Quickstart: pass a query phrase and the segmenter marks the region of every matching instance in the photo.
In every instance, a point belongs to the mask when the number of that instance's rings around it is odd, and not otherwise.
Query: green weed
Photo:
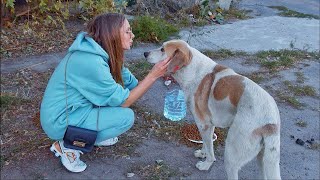
[[[223,12],[224,18],[228,20],[229,19],[240,19],[242,20],[252,18],[249,16],[248,15],[249,12],[250,14],[251,10],[241,10],[234,8],[231,7],[228,11]]]
[[[174,26],[168,23],[164,20],[157,17],[145,16],[139,16],[131,22],[132,30],[133,28],[133,33],[135,34],[135,38],[139,41],[144,42],[159,42],[163,41],[167,39],[171,36],[178,32],[178,29]]]
[[[215,51],[209,50],[204,50],[203,53],[204,54],[212,59],[223,59],[232,57],[241,56],[246,56],[247,54],[245,52],[241,51],[234,51],[236,52],[226,49],[220,49]]]
[[[296,122],[296,125],[300,127],[306,127],[307,125],[308,124],[304,121],[302,120],[298,120],[300,121]]]
[[[263,74],[257,72],[253,72],[255,73],[252,73],[248,75],[246,75],[248,78],[255,82],[259,84],[261,82],[265,79],[264,78]]]
[[[299,109],[304,105],[301,103],[294,97],[286,95],[279,95],[279,98],[283,101],[287,103],[291,106],[295,108]]]
[[[314,143],[310,145],[310,149],[316,150],[320,150],[320,144],[318,143]]]
[[[312,87],[308,85],[304,86],[297,85],[293,85],[290,81],[284,81],[284,83],[291,92],[296,96],[316,96],[316,90]]]
[[[1,93],[0,98],[0,104],[2,109],[8,108],[8,107],[20,104],[21,103],[27,101],[26,99],[23,99],[13,95],[14,94]]]
[[[276,71],[282,68],[292,67],[295,63],[304,59],[318,59],[319,57],[319,53],[317,52],[309,52],[301,50],[290,50],[284,49],[286,50],[274,51],[276,50],[262,51],[256,53],[256,56],[261,64],[263,66],[267,68],[272,71]]]
[[[293,10],[291,10],[283,6],[267,6],[270,8],[276,9],[280,11],[279,14],[280,16],[289,17],[305,18],[309,18],[320,19],[320,16],[316,15],[308,14],[301,13]]]
[[[301,72],[295,72],[295,74],[297,78],[297,82],[300,83],[304,83],[305,79],[304,74]]]
[[[174,169],[167,165],[163,162],[159,163],[149,164],[137,164],[133,166],[130,168],[130,172],[133,172],[141,176],[145,179],[155,180],[170,179],[170,177],[183,176],[183,174],[178,171],[179,170]]]

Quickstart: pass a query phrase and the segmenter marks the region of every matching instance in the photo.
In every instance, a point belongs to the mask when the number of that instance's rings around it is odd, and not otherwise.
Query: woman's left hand
[[[154,65],[152,69],[151,70],[148,75],[152,76],[151,77],[156,79],[163,76],[167,71],[167,68],[171,59],[171,57],[167,57],[167,58],[161,61]]]

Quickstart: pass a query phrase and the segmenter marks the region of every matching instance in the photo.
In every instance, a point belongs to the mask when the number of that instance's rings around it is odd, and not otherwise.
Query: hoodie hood
[[[106,51],[95,41],[89,36],[88,37],[87,32],[80,32],[77,36],[75,40],[68,50],[68,52],[73,52],[78,51],[90,53],[95,54],[101,56],[105,59],[109,59],[109,57]]]

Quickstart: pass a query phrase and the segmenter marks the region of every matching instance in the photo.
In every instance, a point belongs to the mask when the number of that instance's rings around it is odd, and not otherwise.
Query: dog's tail
[[[271,135],[265,136],[262,137],[263,145],[264,145],[262,149],[259,153],[257,158],[261,167],[264,178],[265,179],[281,179],[280,172],[280,130],[276,133]]]

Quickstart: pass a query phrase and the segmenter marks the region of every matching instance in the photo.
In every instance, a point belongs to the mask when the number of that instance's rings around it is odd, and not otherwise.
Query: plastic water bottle
[[[168,119],[172,120],[173,121],[178,121],[182,119],[186,116],[186,104],[184,99],[184,95],[183,91],[178,89],[173,89],[175,90],[166,93],[164,107],[164,116]]]

